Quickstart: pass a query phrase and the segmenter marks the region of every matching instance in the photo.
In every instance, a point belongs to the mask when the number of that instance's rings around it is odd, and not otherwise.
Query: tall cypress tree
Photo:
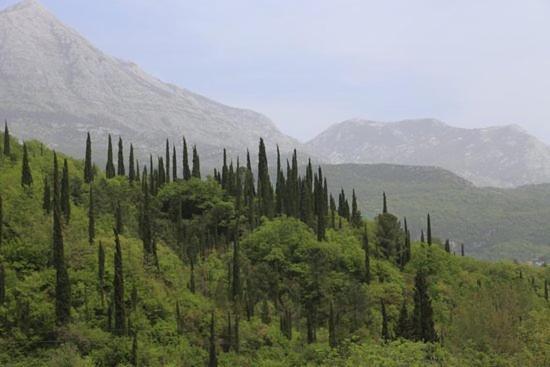
[[[175,146],[173,146],[172,157],[172,177],[173,181],[176,181],[178,177],[177,170],[177,159],[176,150]]]
[[[170,158],[171,160],[170,153],[170,148],[169,141],[170,140],[166,139],[165,150],[165,182],[168,183],[170,182]]]
[[[281,160],[279,147],[277,144],[277,176],[275,194],[276,203],[275,204],[275,213],[280,216],[285,210],[284,206],[286,193],[285,186],[285,178],[281,166]]]
[[[233,244],[233,255],[232,278],[232,297],[234,302],[237,302],[240,298],[241,291],[240,268],[240,253],[239,249],[238,232]]]
[[[95,211],[94,204],[93,189],[91,185],[90,187],[89,196],[88,217],[88,241],[91,246],[94,242],[95,236]]]
[[[21,186],[24,187],[29,187],[32,185],[33,181],[32,175],[30,167],[29,162],[28,152],[26,143],[23,143],[23,157],[22,161],[21,182]]]
[[[126,334],[126,316],[124,298],[124,286],[123,269],[121,247],[118,234],[115,229],[115,244],[114,271],[113,287],[114,291],[114,334],[121,336]]]
[[[208,367],[217,367],[218,363],[217,362],[216,343],[215,326],[215,319],[214,312],[212,312],[211,317],[210,329],[209,348],[209,360]]]
[[[329,346],[332,348],[336,348],[338,345],[336,331],[336,318],[334,312],[334,306],[332,300],[330,304],[329,314],[329,318],[328,322],[329,322],[328,328],[329,334]]]
[[[115,212],[115,228],[117,233],[119,234],[123,234],[124,229],[123,218],[122,208],[120,202],[118,202],[117,205]]]
[[[450,245],[450,241],[448,238],[445,242],[445,251],[448,253],[452,252],[451,251]]]
[[[10,155],[11,153],[10,136],[8,127],[7,120],[5,120],[4,134],[3,139],[3,153],[6,157]]]
[[[193,146],[193,153],[192,164],[193,162],[192,171],[192,177],[194,177],[200,179],[201,177],[200,163],[200,159],[197,151],[196,146]]]
[[[544,284],[544,297],[547,302],[549,301],[549,284],[548,280],[545,279]]]
[[[383,214],[387,214],[388,213],[387,200],[386,194],[384,191],[383,196]]]
[[[262,138],[260,138],[258,160],[258,184],[257,182],[259,205],[260,215],[270,218],[273,216],[273,188],[269,177],[267,157],[266,150],[264,142]]]
[[[130,183],[132,183],[137,180],[139,179],[139,174],[136,174],[135,162],[133,144],[130,144],[129,163],[129,167],[128,178]]]
[[[5,302],[6,295],[5,278],[5,271],[4,266],[1,262],[0,265],[0,306],[4,304]]]
[[[367,228],[365,224],[365,228],[363,232],[362,241],[363,249],[365,254],[364,265],[365,269],[364,270],[364,275],[365,273],[364,279],[365,283],[370,284],[371,280],[372,280],[371,276],[370,265],[370,255],[369,242]]]
[[[182,159],[183,169],[183,179],[188,181],[191,177],[191,171],[189,165],[188,151],[187,144],[185,137],[183,137],[183,155]]]
[[[351,223],[354,227],[359,228],[360,228],[362,224],[362,220],[361,213],[358,208],[357,199],[355,192],[353,189],[352,194],[352,210],[351,214],[352,218],[351,219]]]
[[[1,194],[0,196],[0,248],[2,247],[3,241],[3,200]]]
[[[247,164],[244,183],[244,203],[247,211],[247,215],[249,223],[249,228],[254,229],[256,221],[255,214],[255,193],[254,178],[253,176],[249,151],[247,149]]]
[[[113,151],[111,135],[109,133],[108,140],[107,163],[105,172],[107,178],[111,178],[115,177],[116,173],[113,160]]]
[[[125,176],[125,165],[124,161],[123,144],[121,137],[119,137],[118,146],[118,151],[117,170],[117,175],[121,176]]]
[[[384,300],[381,300],[381,306],[382,322],[382,326],[381,335],[383,340],[386,341],[390,340],[390,336],[388,326],[388,316],[387,314]]]
[[[105,278],[105,253],[103,245],[101,241],[99,242],[98,251],[98,287],[100,295],[101,303],[101,304],[103,308],[104,300]]]
[[[426,275],[423,271],[419,270],[415,277],[414,301],[413,322],[413,332],[416,340],[427,342],[434,342],[438,339],[435,331],[433,317],[433,311],[431,303],[431,299],[428,292],[428,284]]]
[[[148,264],[152,263],[154,259],[153,250],[153,239],[152,226],[150,214],[150,198],[146,180],[144,180],[144,197],[143,204],[141,207],[140,223],[141,233],[141,237],[143,244],[144,259],[144,263]]]
[[[71,212],[70,195],[70,191],[69,174],[68,163],[67,159],[64,159],[64,163],[61,182],[60,203],[61,212],[63,213],[67,225],[70,221]]]
[[[43,192],[42,203],[42,207],[45,212],[45,213],[50,214],[51,210],[51,189],[47,175],[44,179]]]
[[[461,243],[461,256],[464,257],[465,255],[465,248],[463,243]]]
[[[132,347],[130,357],[130,364],[133,366],[138,366],[138,345],[137,332],[134,332],[133,335],[132,343]]]
[[[427,241],[428,245],[432,245],[432,236],[431,219],[430,214],[428,214],[427,217]]]
[[[221,177],[221,185],[224,190],[227,190],[228,182],[228,172],[227,157],[227,153],[225,147],[223,150],[223,159]]]
[[[87,134],[85,153],[84,177],[84,182],[88,184],[90,184],[93,180],[93,173],[92,154],[91,139],[89,131]]]
[[[53,262],[56,272],[55,296],[56,300],[55,305],[56,321],[57,325],[64,325],[70,320],[71,297],[70,282],[65,261],[64,250],[64,245],[62,227],[61,211],[59,199],[59,195],[54,194],[53,211]],[[54,187],[58,187],[57,162],[57,158],[54,153]]]
[[[406,298],[404,298],[400,311],[398,322],[395,332],[396,333],[396,337],[406,338],[406,339],[410,338],[410,323],[409,318],[406,301]]]

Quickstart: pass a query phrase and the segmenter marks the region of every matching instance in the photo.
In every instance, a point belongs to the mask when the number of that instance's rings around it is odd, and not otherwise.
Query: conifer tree
[[[210,329],[209,348],[209,360],[208,367],[217,367],[218,365],[217,361],[216,344],[215,325],[215,321],[214,312],[212,312],[211,317]]]
[[[64,163],[62,175],[61,186],[60,198],[61,202],[60,203],[61,211],[64,215],[65,221],[68,224],[70,220],[71,213],[70,194],[69,172],[67,159],[64,159]]]
[[[275,194],[276,201],[275,206],[275,214],[280,215],[284,212],[285,179],[281,166],[281,162],[279,146],[277,144],[277,176]]]
[[[121,137],[119,137],[118,146],[118,151],[117,170],[117,175],[121,176],[125,176],[125,165],[124,161],[123,144]]]
[[[255,196],[254,178],[253,176],[249,151],[247,149],[247,164],[243,192],[244,190],[244,204],[247,210],[247,216],[249,221],[249,225],[250,229],[254,229],[256,221],[255,216]]]
[[[431,219],[430,214],[428,214],[427,217],[427,241],[428,245],[432,245],[432,236]]]
[[[136,160],[136,170],[135,181],[139,183],[141,178],[141,176],[139,160]]]
[[[140,223],[141,233],[141,237],[143,244],[144,259],[144,263],[149,264],[153,261],[153,241],[152,226],[150,214],[150,202],[149,191],[147,187],[147,182],[145,181],[144,197],[143,204],[141,208]]]
[[[4,266],[1,262],[0,265],[0,306],[1,306],[5,303],[6,297],[5,277],[5,271]]]
[[[113,287],[114,291],[114,334],[121,336],[126,334],[126,316],[124,298],[124,281],[123,274],[122,255],[120,242],[118,234],[115,229],[115,244],[114,271]]]
[[[3,200],[1,194],[0,196],[0,248],[2,247],[3,241]]]
[[[240,268],[240,256],[238,234],[238,229],[236,234],[235,239],[233,243],[233,254],[232,277],[232,298],[234,302],[238,301],[240,298],[241,291]]]
[[[160,188],[161,187],[166,183],[166,173],[165,168],[164,161],[162,157],[158,157],[158,172],[157,183],[156,187]]]
[[[227,190],[228,172],[227,157],[227,153],[225,147],[223,150],[223,159],[221,175],[221,183],[222,189]]]
[[[388,326],[388,316],[387,314],[384,300],[381,300],[381,304],[382,324],[382,328],[381,335],[383,340],[386,341],[390,340],[390,338]]]
[[[387,214],[388,213],[387,200],[386,194],[384,191],[383,196],[383,214]]]
[[[183,169],[183,179],[188,181],[191,177],[191,171],[189,165],[188,150],[186,140],[184,136],[183,139],[183,155],[182,159]]]
[[[22,161],[21,182],[21,186],[24,187],[29,187],[33,184],[33,179],[29,163],[28,151],[26,143],[23,143],[23,156]]]
[[[84,177],[84,182],[88,184],[90,184],[93,180],[93,173],[92,154],[91,139],[89,131],[87,134],[85,153]]]
[[[399,337],[408,339],[410,336],[410,324],[408,312],[407,308],[406,299],[404,298],[400,311],[398,323],[395,332],[396,333],[396,337]]]
[[[170,140],[166,139],[165,152],[165,182],[168,183],[170,182],[170,148],[169,141]]]
[[[183,333],[182,320],[180,308],[179,303],[179,301],[177,301],[176,304],[176,330],[178,335],[182,335]]]
[[[257,186],[258,190],[259,208],[259,213],[261,216],[265,216],[269,218],[273,218],[273,190],[269,176],[266,150],[264,142],[262,138],[260,138],[258,160],[258,179]]]
[[[370,265],[370,256],[369,241],[368,236],[367,227],[365,224],[365,228],[363,232],[362,241],[363,248],[365,255],[364,264],[365,268],[364,273],[365,274],[364,279],[365,283],[370,284],[371,280],[372,280],[371,276]]]
[[[136,171],[134,153],[133,144],[130,144],[129,161],[128,178],[130,183],[132,183],[137,180],[139,179],[139,173],[136,174]]]
[[[10,135],[8,127],[7,121],[6,119],[4,128],[3,145],[3,154],[6,158],[7,157],[11,154]]]
[[[51,210],[51,190],[49,182],[47,175],[44,179],[43,191],[42,202],[42,207],[46,214],[50,214]]]
[[[71,296],[70,282],[65,261],[61,213],[60,205],[58,196],[54,194],[53,211],[53,262],[56,272],[55,297],[56,301],[55,303],[56,325],[64,325],[70,320]],[[55,174],[57,170],[57,159],[54,154],[54,186],[57,186],[57,174]]]
[[[465,255],[465,250],[464,245],[465,244],[461,243],[461,256],[464,257]]]
[[[98,251],[98,287],[102,306],[103,306],[104,300],[105,278],[105,253],[103,245],[101,241],[99,242]]]
[[[240,353],[240,316],[239,312],[236,312],[234,318],[234,334],[232,340],[233,338],[233,348],[236,353]]]
[[[448,253],[452,252],[451,251],[450,245],[450,241],[448,238],[445,242],[445,251]]]
[[[421,230],[421,237],[420,239],[421,243],[425,243],[425,239],[424,232],[425,231]]]
[[[193,146],[193,156],[192,163],[193,161],[192,172],[192,177],[194,177],[200,179],[201,177],[200,163],[200,159],[197,151],[196,146]]]
[[[94,242],[95,236],[95,211],[94,204],[93,189],[91,185],[90,187],[89,196],[88,217],[88,241],[91,246]]]
[[[114,165],[113,156],[113,151],[111,135],[109,133],[108,140],[107,163],[105,173],[107,178],[111,178],[115,177],[116,173]]]
[[[137,332],[134,332],[133,335],[132,343],[132,347],[130,357],[130,364],[133,366],[138,366],[138,349]]]
[[[548,280],[545,279],[544,284],[544,297],[547,302],[549,301],[549,284]]]
[[[172,180],[175,181],[178,179],[177,168],[177,159],[176,150],[175,146],[173,146],[172,157]]]
[[[336,348],[338,345],[336,333],[336,318],[334,312],[334,307],[333,302],[330,303],[329,318],[329,323],[328,327],[329,335],[329,346],[332,348]]]
[[[356,198],[355,190],[353,190],[352,193],[352,214],[351,223],[354,227],[359,228],[361,227],[362,223],[361,213],[360,212],[358,208],[357,201],[357,196]]]
[[[433,317],[433,311],[431,303],[431,299],[428,292],[428,285],[426,275],[423,271],[419,270],[415,277],[414,301],[413,322],[413,332],[416,340],[427,342],[434,342],[438,339],[435,331]]]

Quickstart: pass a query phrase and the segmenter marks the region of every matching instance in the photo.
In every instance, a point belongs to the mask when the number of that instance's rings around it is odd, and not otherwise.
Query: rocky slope
[[[430,119],[418,120],[409,120],[392,123],[384,123],[355,119],[334,125],[306,144],[308,148],[333,163],[388,163],[412,165],[435,166],[447,169],[481,186],[495,186],[508,187],[539,183],[550,182],[550,148],[515,125],[478,129],[455,128],[439,121]]]

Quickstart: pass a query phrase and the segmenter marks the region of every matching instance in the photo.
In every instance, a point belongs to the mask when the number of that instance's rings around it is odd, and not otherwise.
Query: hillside
[[[549,268],[518,265],[508,262],[491,263],[449,254],[436,241],[431,245],[409,241],[393,215],[388,213],[374,221],[337,220],[333,227],[329,218],[324,239],[318,241],[319,214],[307,224],[295,218],[278,215],[257,221],[256,210],[263,211],[270,190],[252,194],[247,190],[249,170],[244,170],[245,183],[226,172],[223,187],[218,178],[180,180],[169,183],[144,175],[140,183],[124,175],[108,178],[98,171],[91,186],[83,182],[85,162],[67,158],[67,175],[61,174],[61,197],[43,188],[45,180],[55,183],[54,154],[38,142],[27,142],[29,169],[33,179],[31,184],[23,173],[23,147],[12,138],[8,154],[0,154],[0,194],[2,198],[0,241],[0,364],[7,366],[327,366],[544,366],[550,361],[547,345],[550,320],[548,293]],[[67,297],[57,297],[58,290],[69,285]],[[63,269],[68,269],[69,283],[63,283]],[[363,224],[367,225],[369,242],[365,242]],[[50,192],[55,199],[46,201],[43,192]],[[305,190],[299,202],[313,196]],[[59,232],[53,219],[61,215]],[[57,157],[62,168],[64,155]]]
[[[550,184],[519,187],[514,189],[480,188],[447,171],[437,168],[382,164],[378,165],[344,164],[340,165],[323,165],[323,169],[330,178],[329,187],[335,193],[342,187],[349,192],[355,187],[360,208],[371,219],[382,210],[382,196],[383,190],[388,194],[390,209],[400,217],[406,217],[412,225],[414,238],[420,238],[420,230],[426,227],[425,220],[427,211],[432,214],[435,235],[443,239],[449,238],[455,241],[465,243],[468,253],[476,257],[491,259],[505,258],[526,261],[541,257],[550,260],[550,229],[545,223],[550,213]]]
[[[37,138],[53,148],[80,158],[83,153],[79,144],[82,133],[91,132],[93,140],[105,143],[107,134],[120,135],[133,142],[138,156],[143,157],[151,153],[160,153],[168,136],[175,145],[181,146],[181,137],[185,135],[189,143],[199,145],[205,167],[218,161],[222,146],[242,155],[246,148],[256,150],[259,136],[263,136],[272,152],[278,143],[284,153],[301,146],[297,141],[281,133],[268,118],[256,112],[227,106],[182,88],[157,80],[132,63],[114,58],[97,49],[74,30],[66,26],[35,0],[25,0],[18,4],[0,12],[0,115],[2,120],[7,119],[16,135],[25,139]],[[106,157],[98,156],[96,162],[105,164]]]
[[[325,158],[331,163],[382,163],[440,167],[455,173],[479,186],[509,187],[550,182],[550,147],[516,126],[509,126],[474,129],[456,128],[434,119],[400,121],[393,123],[383,123],[365,120],[356,119],[342,122],[334,125],[306,144],[309,150]]]

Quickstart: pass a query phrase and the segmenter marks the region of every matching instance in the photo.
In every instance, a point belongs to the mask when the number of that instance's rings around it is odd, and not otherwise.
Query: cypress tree
[[[383,196],[383,214],[387,214],[388,213],[387,200],[386,194],[384,191]]]
[[[244,203],[247,210],[247,215],[249,222],[249,226],[252,230],[255,226],[255,205],[254,201],[255,195],[254,178],[253,176],[249,151],[247,149],[247,164],[243,189],[244,193]]]
[[[107,178],[111,178],[115,177],[116,173],[113,160],[113,151],[111,135],[109,133],[108,140],[107,163],[105,173]]]
[[[124,298],[124,286],[123,271],[121,247],[118,234],[115,229],[115,244],[114,271],[113,290],[114,288],[114,334],[121,336],[126,334],[126,322]]]
[[[275,213],[280,216],[284,211],[283,205],[284,207],[285,184],[285,180],[284,175],[282,171],[280,157],[280,152],[278,144],[277,147],[277,176],[275,194],[276,198],[275,209]]]
[[[137,332],[134,332],[133,335],[132,346],[130,358],[130,364],[133,366],[138,366],[138,349]]]
[[[431,299],[428,292],[428,285],[425,273],[419,270],[415,277],[414,301],[413,322],[413,332],[416,340],[427,342],[434,342],[438,339],[435,331],[433,319],[433,311],[431,303]]]
[[[432,245],[432,236],[431,219],[430,214],[428,214],[427,217],[427,239],[428,245]]]
[[[4,266],[1,262],[0,265],[0,306],[4,304],[5,302],[6,297],[5,276],[5,271]]]
[[[240,353],[240,314],[236,311],[234,318],[235,318],[234,325],[233,348],[236,353]]]
[[[365,228],[363,232],[362,240],[363,248],[365,255],[365,265],[364,263],[365,269],[365,275],[364,279],[365,283],[370,284],[371,280],[372,280],[371,276],[370,265],[370,257],[369,242],[367,228],[365,224]]]
[[[445,242],[445,251],[450,254],[451,251],[450,246],[450,241],[448,238]]]
[[[196,147],[197,146],[193,146],[193,153],[192,164],[193,162],[192,171],[192,177],[194,177],[200,179],[201,177],[200,164],[200,160]]]
[[[88,214],[88,240],[90,245],[92,245],[94,241],[95,237],[95,213],[93,193],[93,189],[90,185],[89,199]]]
[[[136,172],[135,181],[139,183],[140,181],[141,176],[140,169],[139,160],[136,160]]]
[[[421,243],[425,243],[425,239],[424,232],[425,231],[421,230],[421,237],[420,239]]]
[[[173,146],[172,157],[172,177],[173,181],[176,181],[178,176],[177,171],[177,159],[176,150],[175,146]]]
[[[232,297],[234,302],[240,299],[241,290],[240,269],[240,254],[239,247],[238,232],[233,244],[233,251],[232,284]]]
[[[133,144],[130,144],[129,162],[129,166],[128,177],[130,183],[132,183],[137,180],[138,180],[139,176],[139,172],[136,177],[136,173],[135,162]]]
[[[118,202],[117,205],[115,213],[115,228],[117,233],[119,234],[123,234],[124,226],[123,221],[123,217],[122,208],[120,202]]]
[[[118,146],[118,152],[117,171],[117,175],[121,176],[125,176],[125,166],[124,161],[123,146],[123,142],[121,138],[122,137],[119,137]]]
[[[45,212],[45,213],[50,214],[51,210],[51,190],[49,182],[47,175],[44,179],[43,192],[42,203],[42,207]]]
[[[549,284],[548,280],[545,279],[544,284],[544,297],[547,302],[549,301]]]
[[[464,245],[465,244],[461,243],[461,256],[464,257],[465,255],[465,250]]]
[[[165,161],[166,159],[165,166],[165,182],[168,183],[170,182],[170,148],[169,141],[170,140],[166,139],[165,154]]]
[[[214,313],[212,310],[210,328],[209,349],[209,360],[208,367],[217,367],[218,363],[217,362],[216,343],[215,326],[215,320]]]
[[[329,335],[329,346],[332,348],[336,348],[338,345],[336,333],[336,318],[334,312],[334,307],[333,302],[330,303],[329,318],[329,323],[328,327]]]
[[[93,180],[93,173],[92,154],[91,139],[89,131],[87,134],[85,153],[84,179],[84,183],[90,184]]]
[[[227,155],[225,147],[223,150],[223,162],[221,176],[221,185],[224,190],[227,190],[228,172],[227,159]]]
[[[2,247],[3,239],[3,200],[1,194],[0,196],[0,248]]]
[[[352,194],[352,214],[351,223],[354,227],[359,228],[361,227],[362,223],[361,213],[360,212],[358,208],[357,202],[357,198],[354,190],[353,189]]]
[[[176,330],[178,335],[182,335],[183,333],[182,320],[180,308],[179,303],[179,301],[177,301],[176,304]]]
[[[32,185],[33,181],[32,175],[30,167],[29,162],[28,152],[26,143],[23,143],[23,157],[22,161],[21,182],[21,186],[24,187],[29,187]]]
[[[63,237],[60,204],[55,195],[54,194],[53,213],[53,262],[56,272],[56,281],[55,290],[56,300],[55,305],[56,321],[57,325],[64,325],[70,320],[71,297],[70,282],[65,262]],[[57,169],[56,157],[54,155],[54,165],[56,171]],[[55,184],[57,180],[54,180],[54,186]]]
[[[260,138],[258,160],[258,184],[257,182],[259,205],[260,215],[265,216],[269,218],[273,218],[273,190],[269,176],[266,150],[264,142],[262,138]]]
[[[103,306],[104,300],[105,278],[105,253],[103,245],[101,241],[99,242],[98,251],[98,285],[100,296],[102,306]]]
[[[64,163],[62,175],[61,185],[60,200],[61,200],[60,204],[61,212],[63,213],[65,220],[67,224],[69,223],[71,214],[70,193],[69,174],[68,167],[68,163],[67,159],[64,159]]]
[[[387,314],[384,300],[381,300],[381,306],[382,322],[382,326],[381,335],[383,340],[386,341],[390,340],[390,338],[388,326],[388,316]]]
[[[3,140],[3,153],[5,157],[9,156],[11,154],[10,137],[7,121],[8,120],[5,120],[5,124]]]
[[[331,228],[336,229],[336,223],[335,219],[336,215],[335,214],[336,210],[336,206],[334,198],[331,193],[330,196],[330,201],[329,199],[330,205],[329,203],[330,208],[331,224]]]
[[[191,171],[189,166],[188,151],[187,145],[185,137],[183,137],[183,155],[182,159],[183,167],[183,179],[188,181],[191,177]]]
[[[264,299],[262,302],[261,306],[260,317],[263,324],[269,325],[271,322],[271,318],[269,306],[268,302]]]
[[[159,188],[163,186],[166,182],[166,174],[164,161],[162,157],[159,157],[158,160],[158,174],[157,185],[155,185]]]
[[[396,336],[398,337],[405,338],[409,338],[410,336],[410,325],[408,312],[406,303],[406,299],[404,298],[400,311],[399,319],[398,322],[396,330]]]
[[[152,259],[153,253],[153,242],[152,225],[151,221],[149,203],[150,199],[146,181],[145,180],[145,184],[144,197],[143,204],[141,208],[141,219],[140,223],[141,233],[141,238],[143,243],[144,261],[146,264],[150,264]]]

